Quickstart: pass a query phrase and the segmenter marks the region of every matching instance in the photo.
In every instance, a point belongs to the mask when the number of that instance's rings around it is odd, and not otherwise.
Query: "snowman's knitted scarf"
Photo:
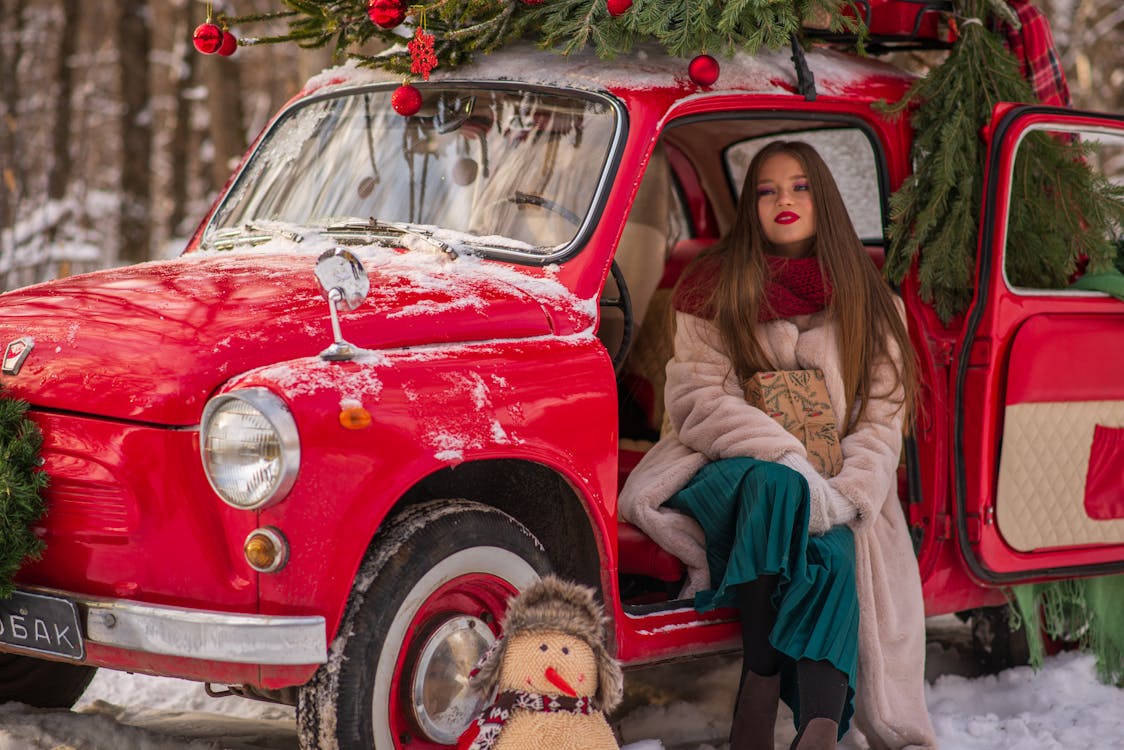
[[[515,710],[549,713],[564,712],[588,715],[594,711],[589,697],[552,696],[520,691],[504,691],[499,693],[494,701],[462,736],[457,746],[458,750],[490,750]]]

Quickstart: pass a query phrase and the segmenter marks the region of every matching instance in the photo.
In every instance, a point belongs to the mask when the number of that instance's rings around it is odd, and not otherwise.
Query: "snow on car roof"
[[[543,51],[530,45],[515,45],[489,55],[479,55],[473,63],[449,70],[435,69],[430,81],[499,80],[599,91],[639,91],[661,89],[681,90],[693,87],[687,73],[689,59],[669,56],[653,48],[641,48],[609,60],[598,58],[590,49],[566,56]],[[912,75],[887,63],[823,47],[814,47],[805,54],[819,93],[827,95],[855,95],[873,81],[903,90],[914,80]],[[786,51],[762,51],[755,55],[739,53],[731,57],[720,57],[721,74],[716,85],[699,90],[712,94],[725,91],[776,94],[792,94],[798,81],[790,53]],[[375,83],[401,83],[403,77],[386,71],[360,66],[354,59],[345,64],[326,70],[306,82],[305,93]]]

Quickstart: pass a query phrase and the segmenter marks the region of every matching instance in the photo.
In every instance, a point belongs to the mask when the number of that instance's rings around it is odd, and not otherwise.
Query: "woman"
[[[923,695],[924,619],[919,573],[895,485],[903,432],[918,385],[902,307],[880,278],[854,231],[833,178],[815,149],[800,142],[775,142],[762,149],[750,164],[734,223],[728,235],[691,265],[675,293],[675,354],[667,366],[666,403],[671,429],[637,466],[620,495],[621,514],[688,565],[686,593],[695,593],[698,610],[735,605],[741,612],[744,654],[742,677],[731,729],[731,750],[772,748],[778,697],[792,706],[798,729],[793,748],[831,748],[847,729],[852,715],[873,749],[936,747]],[[804,445],[765,413],[745,401],[743,383],[757,371],[820,369],[824,374],[841,441],[843,465],[835,477],[821,477],[809,462]]]

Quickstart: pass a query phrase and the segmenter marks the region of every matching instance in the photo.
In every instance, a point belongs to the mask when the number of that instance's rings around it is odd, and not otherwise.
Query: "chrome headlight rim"
[[[299,436],[295,421],[285,402],[270,390],[260,387],[253,387],[216,395],[205,405],[200,426],[200,456],[206,478],[213,491],[228,505],[239,510],[257,510],[269,507],[283,500],[288,494],[295,483],[300,463]],[[269,492],[265,493],[261,499],[249,504],[240,504],[229,499],[224,490],[216,484],[209,466],[206,443],[210,424],[219,409],[231,401],[240,401],[258,411],[269,423],[277,437],[279,445],[280,470]]]

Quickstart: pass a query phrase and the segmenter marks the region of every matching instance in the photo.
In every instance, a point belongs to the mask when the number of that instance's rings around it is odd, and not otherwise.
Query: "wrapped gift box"
[[[809,461],[825,477],[835,476],[843,466],[843,460],[838,433],[823,374],[818,370],[759,371],[745,383],[746,398],[749,403],[765,412],[801,441],[806,448]]]

